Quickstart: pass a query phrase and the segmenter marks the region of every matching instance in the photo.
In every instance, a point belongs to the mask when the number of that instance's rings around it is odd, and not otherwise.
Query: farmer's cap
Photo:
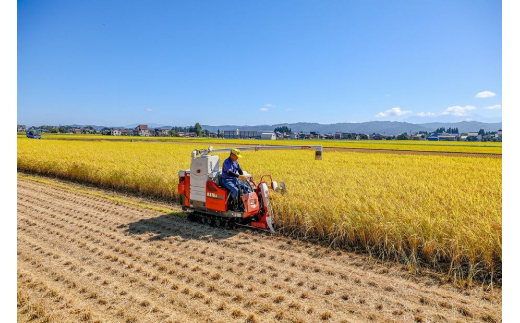
[[[239,149],[232,148],[230,153],[235,155],[239,158],[240,158],[244,157],[239,153],[241,153]]]

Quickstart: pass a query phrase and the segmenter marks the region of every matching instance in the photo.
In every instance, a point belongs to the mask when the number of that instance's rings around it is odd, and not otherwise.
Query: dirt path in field
[[[38,322],[46,320],[60,322],[96,321],[103,322],[334,322],[455,322],[460,321],[501,322],[501,290],[485,291],[478,287],[460,289],[434,274],[413,275],[402,265],[377,263],[366,256],[347,252],[335,251],[308,243],[246,230],[225,230],[188,222],[176,206],[64,182],[71,190],[37,182],[18,178],[18,231],[18,320]],[[138,201],[152,206],[172,208],[175,213],[168,214],[129,204]],[[77,188],[94,192],[99,196],[78,193]],[[118,202],[98,195],[119,197]]]
[[[323,147],[324,151],[356,152],[363,153],[375,153],[398,154],[430,155],[465,157],[474,157],[497,158],[502,159],[502,154],[494,153],[481,153],[442,151],[425,151],[409,149],[398,150],[400,149],[371,148],[331,147]],[[114,142],[140,142],[155,143],[178,144],[182,145],[187,144],[191,145],[196,144],[200,144],[203,149],[210,145],[215,145],[228,147],[237,146],[243,147],[258,146],[253,144],[228,144],[217,141],[213,143],[207,142],[181,142],[165,141],[149,139],[104,139],[68,138],[43,138],[49,140],[83,141],[99,141],[104,140]],[[298,145],[297,141],[293,144]],[[280,147],[284,145],[276,145]]]
[[[331,151],[350,152],[363,153],[367,153],[374,154],[372,153],[393,154],[401,154],[424,155],[436,155],[440,156],[461,157],[472,157],[495,158],[502,159],[502,154],[488,153],[468,153],[441,151],[430,151],[408,150],[379,149],[353,148],[342,148],[324,147],[324,152]]]

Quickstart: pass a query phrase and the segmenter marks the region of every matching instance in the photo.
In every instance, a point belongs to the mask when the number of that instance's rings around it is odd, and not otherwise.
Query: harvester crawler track
[[[188,212],[187,218],[190,222],[194,222],[206,225],[217,228],[223,228],[227,230],[234,229],[238,227],[242,227],[252,229],[256,231],[269,232],[269,230],[262,229],[249,225],[249,221],[242,218],[231,218],[221,217],[209,214],[198,212]]]

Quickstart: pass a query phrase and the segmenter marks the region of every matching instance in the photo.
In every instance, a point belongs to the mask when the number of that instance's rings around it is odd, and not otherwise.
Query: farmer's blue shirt
[[[240,167],[238,161],[233,162],[229,156],[223,163],[222,172],[222,180],[224,180],[234,178],[238,178],[239,175],[243,175],[243,172]]]

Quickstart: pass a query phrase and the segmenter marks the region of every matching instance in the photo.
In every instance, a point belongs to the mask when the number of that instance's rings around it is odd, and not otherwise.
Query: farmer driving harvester
[[[243,207],[242,203],[240,199],[241,192],[246,193],[250,193],[249,186],[245,183],[247,179],[243,174],[243,172],[237,160],[242,157],[239,149],[231,149],[230,155],[223,163],[222,171],[221,180],[222,185],[228,189],[231,193],[231,199],[230,204],[233,209],[238,210],[238,208]]]

